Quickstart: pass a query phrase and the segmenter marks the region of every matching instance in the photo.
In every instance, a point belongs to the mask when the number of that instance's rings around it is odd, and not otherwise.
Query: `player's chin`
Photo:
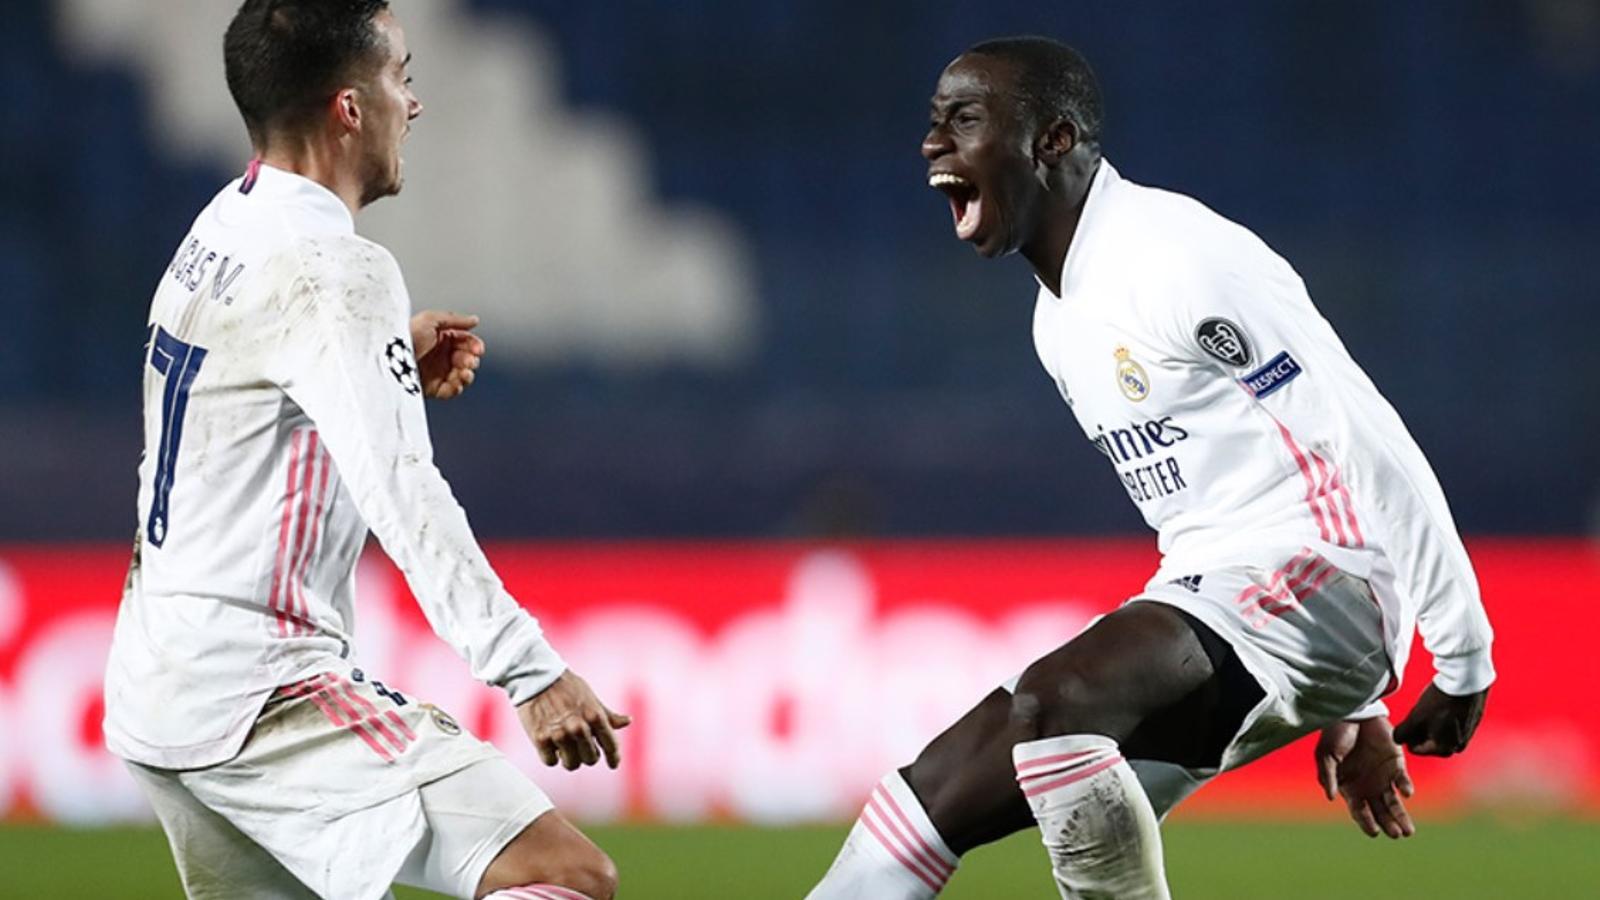
[[[985,241],[980,241],[976,239],[972,241],[974,249],[980,256],[986,259],[994,259],[1005,255],[1004,245],[1000,242],[991,240]]]
[[[987,259],[995,259],[1006,255],[1013,249],[1007,231],[1002,227],[992,227],[974,234],[968,241],[980,256]]]

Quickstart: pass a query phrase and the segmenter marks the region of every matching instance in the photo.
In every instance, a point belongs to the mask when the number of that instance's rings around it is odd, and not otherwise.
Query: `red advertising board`
[[[501,544],[489,553],[513,593],[537,613],[569,662],[637,723],[625,732],[623,770],[563,773],[540,767],[501,694],[471,681],[464,663],[430,633],[396,572],[374,551],[361,569],[357,651],[365,667],[390,684],[448,709],[527,768],[563,807],[586,819],[647,818],[676,821],[727,818],[764,822],[849,818],[871,784],[1002,681],[1140,588],[1155,564],[1155,551],[1148,541],[1037,540],[861,543]],[[1600,594],[1600,550],[1583,541],[1469,541],[1497,638],[1495,656],[1500,672],[1484,726],[1469,753],[1449,761],[1413,760],[1418,807],[1433,812],[1504,805],[1600,811],[1600,716],[1592,696],[1600,671],[1587,644]],[[0,814],[85,823],[142,819],[144,805],[120,765],[100,748],[100,677],[126,561],[125,550],[105,547],[0,547]],[[1188,802],[1179,814],[1337,814],[1323,802],[1313,780],[1309,744],[1303,743],[1219,779]],[[1429,659],[1419,647],[1392,707],[1402,712],[1428,679]]]

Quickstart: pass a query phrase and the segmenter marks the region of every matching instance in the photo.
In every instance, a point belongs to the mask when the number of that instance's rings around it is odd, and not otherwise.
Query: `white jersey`
[[[1455,696],[1475,692],[1492,683],[1491,633],[1476,581],[1437,479],[1401,421],[1316,310],[1295,270],[1252,233],[1185,196],[1127,182],[1104,160],[1093,181],[1061,275],[1061,297],[1039,288],[1033,328],[1037,353],[1090,440],[1106,456],[1149,525],[1157,530],[1163,559],[1153,583],[1187,578],[1227,566],[1287,558],[1304,547],[1358,577],[1370,579],[1385,614],[1385,636],[1396,673],[1403,671],[1413,632],[1419,624],[1442,690]]]
[[[151,306],[144,378],[145,452],[140,466],[139,531],[107,668],[105,728],[109,749],[127,759],[165,769],[214,765],[235,756],[273,689],[334,668],[352,649],[354,569],[370,528],[403,573],[434,630],[468,659],[474,676],[502,687],[519,703],[550,685],[566,668],[535,622],[505,590],[478,547],[462,510],[434,465],[409,329],[409,299],[396,261],[381,247],[355,235],[350,211],[334,194],[310,180],[259,164],[228,186],[201,212],[165,274]]]

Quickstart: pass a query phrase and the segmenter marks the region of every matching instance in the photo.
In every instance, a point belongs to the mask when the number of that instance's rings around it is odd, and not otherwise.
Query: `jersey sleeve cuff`
[[[1438,689],[1447,695],[1459,697],[1478,693],[1488,688],[1495,679],[1496,675],[1488,648],[1460,655],[1434,658],[1435,675],[1433,682]]]
[[[1378,700],[1344,717],[1344,721],[1360,721],[1389,716],[1389,709],[1382,700]]]
[[[541,642],[539,646],[531,651],[518,671],[498,683],[507,693],[513,705],[520,705],[546,690],[567,671],[567,665],[560,655],[546,642]]]

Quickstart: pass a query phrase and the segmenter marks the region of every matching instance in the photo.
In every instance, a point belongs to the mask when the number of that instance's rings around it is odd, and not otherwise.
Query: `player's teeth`
[[[967,180],[959,176],[947,173],[937,173],[929,177],[929,184],[934,187],[955,186],[965,186],[968,184]]]

